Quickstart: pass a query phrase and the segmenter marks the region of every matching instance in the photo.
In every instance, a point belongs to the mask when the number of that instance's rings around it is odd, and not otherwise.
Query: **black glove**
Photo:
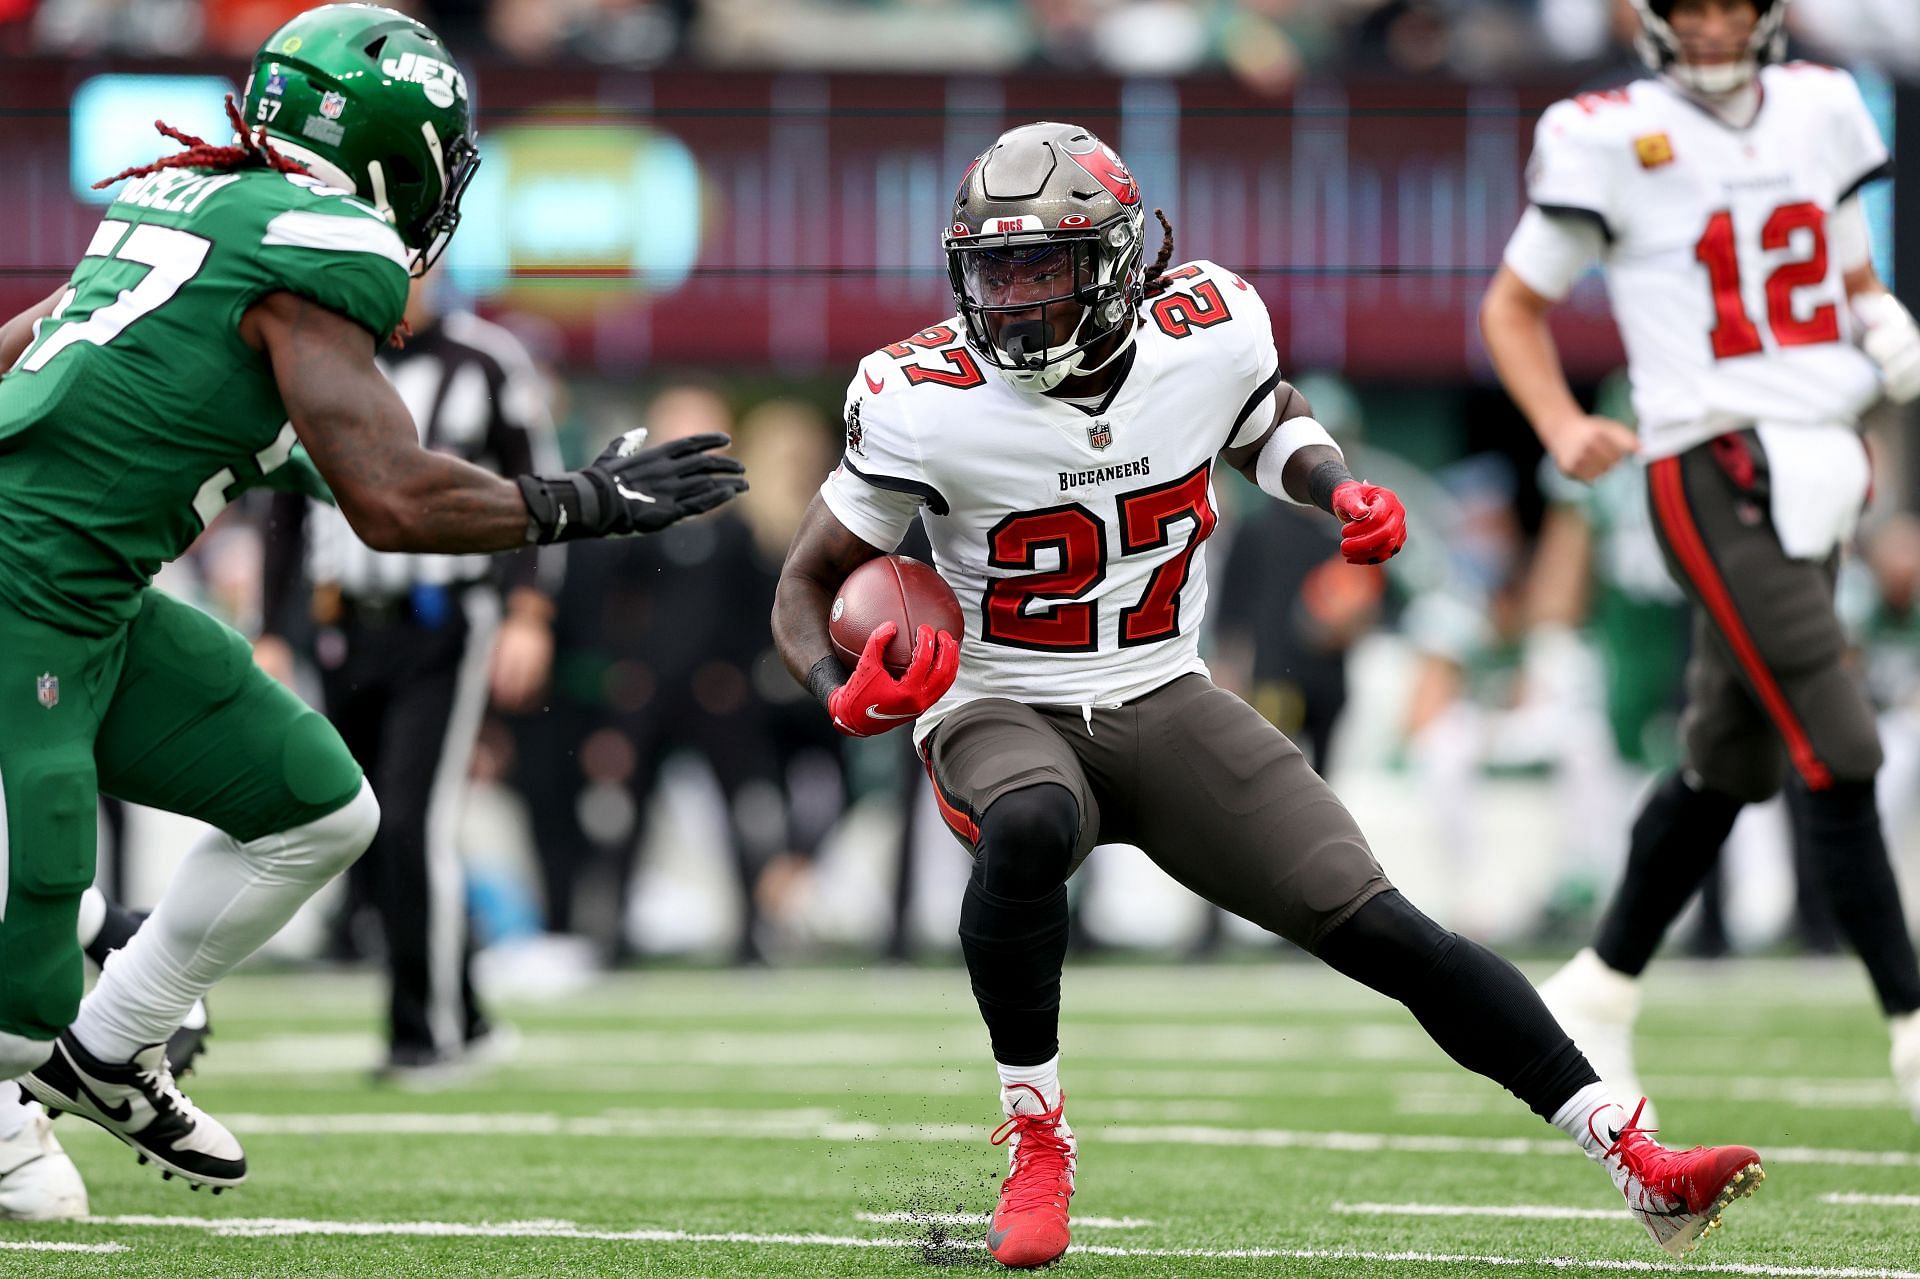
[[[553,477],[521,476],[516,479],[530,512],[528,541],[541,544],[600,537],[655,533],[684,518],[713,509],[748,488],[740,462],[710,452],[731,442],[722,432],[694,435],[648,449],[639,448],[647,433],[642,428],[620,436],[587,467]]]

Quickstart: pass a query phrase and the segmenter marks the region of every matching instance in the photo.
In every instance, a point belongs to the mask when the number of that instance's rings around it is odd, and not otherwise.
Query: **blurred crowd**
[[[1226,71],[1257,87],[1281,92],[1304,76],[1372,72],[1484,80],[1525,76],[1551,64],[1601,65],[1618,57],[1631,23],[1628,0],[392,0],[438,29],[461,54],[535,64],[574,60],[639,69],[670,64],[828,70],[991,72],[1094,69],[1119,75],[1164,76]],[[0,0],[0,54],[250,55],[266,35],[309,4],[299,0]],[[1920,74],[1920,6],[1909,0],[1798,0],[1790,13],[1794,36],[1814,56]]]

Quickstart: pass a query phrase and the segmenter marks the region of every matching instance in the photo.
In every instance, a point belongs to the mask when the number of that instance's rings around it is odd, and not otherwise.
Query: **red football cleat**
[[[1627,1123],[1614,1132],[1603,1159],[1632,1212],[1664,1250],[1678,1258],[1690,1253],[1704,1235],[1720,1225],[1722,1212],[1734,1201],[1753,1194],[1765,1176],[1758,1153],[1744,1146],[1697,1147],[1681,1152],[1661,1146],[1639,1122],[1646,1105],[1644,1098]],[[1602,1141],[1609,1136],[1590,1126],[1590,1130]]]
[[[1010,1146],[1010,1172],[1001,1185],[998,1205],[988,1229],[987,1242],[990,1255],[1007,1267],[1036,1268],[1058,1259],[1069,1246],[1068,1201],[1073,1193],[1077,1143],[1063,1116],[1064,1101],[1049,1110],[1040,1091],[1022,1083],[1006,1090],[1014,1113],[991,1135],[992,1144]]]

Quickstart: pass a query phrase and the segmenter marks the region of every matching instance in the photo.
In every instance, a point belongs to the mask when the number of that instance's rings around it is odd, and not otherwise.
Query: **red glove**
[[[1331,503],[1333,513],[1343,521],[1341,553],[1350,564],[1371,565],[1383,563],[1403,548],[1407,537],[1405,509],[1396,495],[1387,488],[1349,479],[1334,489]]]
[[[826,703],[836,730],[853,737],[866,737],[884,733],[914,720],[944,695],[956,679],[961,643],[945,630],[936,634],[930,625],[919,626],[910,665],[897,680],[886,670],[881,655],[898,631],[897,623],[884,622],[873,631],[849,680],[831,693]]]

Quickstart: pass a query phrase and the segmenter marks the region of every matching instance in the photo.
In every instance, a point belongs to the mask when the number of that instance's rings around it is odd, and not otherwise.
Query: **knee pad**
[[[1054,783],[1042,783],[1009,792],[993,801],[981,819],[975,873],[987,890],[1001,897],[1017,900],[1033,900],[1049,895],[1066,882],[1078,836],[1080,816],[1076,800],[1066,788]]]
[[[370,785],[363,780],[358,791],[347,803],[320,819],[238,845],[243,855],[250,861],[270,865],[280,872],[317,886],[326,883],[347,868],[369,847],[380,823],[380,808]]]
[[[1772,734],[1740,743],[1721,742],[1709,748],[1690,740],[1686,762],[1699,783],[1697,789],[1722,795],[1742,804],[1764,803],[1775,795],[1783,784],[1787,762],[1784,746]]]
[[[50,1058],[54,1045],[52,1040],[35,1040],[0,1031],[0,1081],[15,1079],[36,1069]]]

